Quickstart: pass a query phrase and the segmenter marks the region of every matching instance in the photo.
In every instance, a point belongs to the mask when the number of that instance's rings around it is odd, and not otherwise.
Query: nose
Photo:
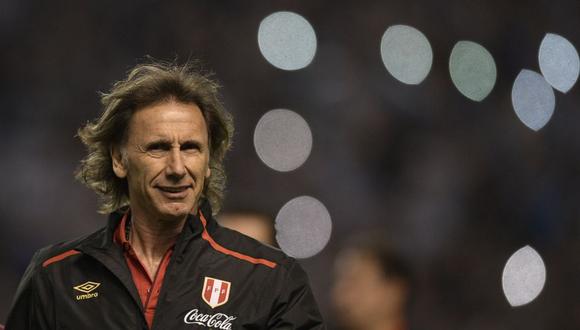
[[[167,176],[177,181],[183,177],[186,173],[186,169],[184,164],[183,157],[181,153],[179,148],[172,148],[169,156],[167,160],[166,172]]]

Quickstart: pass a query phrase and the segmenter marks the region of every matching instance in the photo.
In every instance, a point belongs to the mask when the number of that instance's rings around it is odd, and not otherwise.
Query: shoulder
[[[285,254],[282,250],[262,243],[252,238],[230,229],[222,227],[218,225],[208,239],[213,241],[217,244],[212,244],[214,248],[221,252],[251,263],[260,264],[273,269],[288,270],[293,267],[296,262],[295,259]]]
[[[69,240],[59,242],[39,249],[32,258],[31,265],[36,268],[46,268],[52,265],[76,256],[82,256],[81,248],[83,244],[92,240],[102,235],[105,229],[101,229],[93,233],[85,235]]]
[[[225,254],[229,254],[234,263],[236,258],[240,262],[254,263],[256,267],[261,269],[260,273],[252,272],[252,279],[262,282],[257,286],[263,288],[266,283],[273,290],[267,290],[263,293],[271,293],[281,301],[295,299],[292,297],[301,297],[307,293],[311,296],[311,292],[308,275],[296,259],[287,255],[281,250],[264,244],[252,238],[235,231],[222,227],[218,227],[213,232],[215,242],[221,246],[224,251],[219,251]],[[263,274],[259,277],[257,274]]]
[[[32,292],[29,290],[39,290],[46,287],[46,276],[48,272],[44,271],[48,268],[55,269],[49,266],[74,255],[80,255],[80,252],[75,248],[89,236],[88,234],[87,236],[68,241],[64,241],[44,247],[36,251],[22,277],[16,293],[17,300],[20,297],[26,297]]]

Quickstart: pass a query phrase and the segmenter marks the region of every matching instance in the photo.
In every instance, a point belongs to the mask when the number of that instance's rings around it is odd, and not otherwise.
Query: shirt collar
[[[209,229],[213,230],[216,224],[211,215],[211,208],[207,205],[201,205],[198,209],[198,214],[189,214],[182,230],[177,240],[185,240],[202,234],[203,231]],[[130,210],[126,210],[121,217],[120,222],[116,222],[113,237],[113,241],[126,249],[130,247],[129,237],[128,236],[131,227],[131,217]],[[201,219],[202,215],[206,221],[205,225]]]
[[[122,226],[119,226],[125,217],[130,215],[128,209],[121,209],[109,214],[107,227],[89,236],[87,241],[82,245],[89,248],[108,249],[115,242],[122,242],[127,241],[126,236],[125,221]],[[218,226],[216,221],[213,218],[210,204],[207,200],[203,200],[198,209],[198,214],[190,214],[187,219],[183,229],[176,242],[188,240],[201,235],[205,229],[212,233],[214,229]],[[207,221],[205,227],[202,222],[199,215],[201,213]],[[117,232],[118,228],[123,230],[118,233]],[[117,234],[121,237],[116,237]]]
[[[130,212],[128,211],[123,214],[120,223],[116,227],[115,231],[113,235],[113,241],[121,246],[126,250],[130,249],[130,243],[128,239],[128,233],[130,222]]]

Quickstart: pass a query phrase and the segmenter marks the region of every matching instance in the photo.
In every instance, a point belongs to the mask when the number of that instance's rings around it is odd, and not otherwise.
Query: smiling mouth
[[[187,186],[159,186],[155,187],[160,191],[163,193],[162,194],[170,199],[180,199],[186,197],[191,186],[189,185]]]
[[[157,188],[165,192],[176,193],[184,191],[189,188],[190,188],[189,184],[188,186],[176,186],[178,187],[170,186],[158,186]]]

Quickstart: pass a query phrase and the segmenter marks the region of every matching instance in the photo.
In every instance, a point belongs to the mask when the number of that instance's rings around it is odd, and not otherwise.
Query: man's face
[[[206,179],[210,176],[208,134],[206,123],[200,109],[195,104],[185,104],[173,101],[169,101],[150,106],[139,110],[134,113],[129,123],[127,140],[123,150],[113,150],[113,169],[118,177],[127,179],[128,183],[130,204],[133,213],[148,217],[171,220],[180,219],[196,209]]]

